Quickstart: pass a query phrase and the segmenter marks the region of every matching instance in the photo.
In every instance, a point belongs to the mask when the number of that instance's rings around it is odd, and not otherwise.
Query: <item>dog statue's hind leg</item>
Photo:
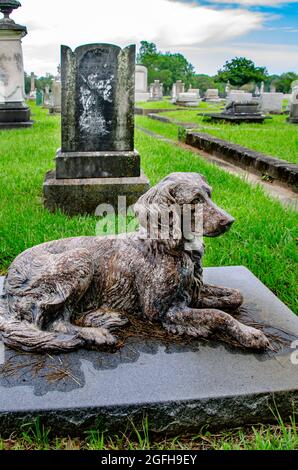
[[[239,290],[231,288],[222,287],[204,284],[200,290],[200,296],[197,305],[193,305],[194,307],[199,308],[209,308],[220,310],[227,311],[231,313],[236,310],[242,305],[243,301],[243,297]]]
[[[218,333],[224,333],[238,341],[243,346],[250,349],[260,350],[269,347],[269,342],[265,335],[260,330],[244,325],[227,313],[214,309],[193,309],[186,307],[178,308],[176,307],[167,313],[163,325],[170,333],[182,335],[184,334],[193,337],[201,338],[206,338]]]

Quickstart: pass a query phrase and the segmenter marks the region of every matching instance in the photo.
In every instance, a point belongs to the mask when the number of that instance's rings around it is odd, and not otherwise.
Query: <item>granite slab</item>
[[[164,344],[156,339],[144,340],[129,338],[123,348],[114,352],[80,351],[66,355],[52,356],[43,356],[24,354],[5,348],[0,367],[0,436],[8,435],[25,423],[29,423],[38,417],[57,434],[79,435],[88,429],[97,428],[114,432],[125,428],[131,419],[138,427],[144,417],[148,415],[149,428],[155,431],[166,431],[170,433],[195,432],[206,426],[210,429],[217,429],[261,422],[275,422],[274,413],[277,409],[283,418],[289,419],[298,405],[298,367],[293,360],[293,343],[298,337],[298,318],[245,267],[207,268],[204,272],[205,282],[240,288],[245,300],[241,316],[263,325],[265,332],[276,335],[279,339],[274,345],[276,350],[263,353],[249,352],[233,348],[221,342],[206,342],[194,341],[189,344]]]

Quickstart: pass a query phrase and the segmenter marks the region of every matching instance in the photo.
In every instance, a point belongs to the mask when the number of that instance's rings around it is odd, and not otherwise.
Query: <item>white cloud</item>
[[[210,47],[204,46],[181,47],[179,51],[187,57],[193,64],[199,73],[214,74],[224,65],[225,61],[237,56],[244,56],[250,58],[259,66],[266,66],[271,74],[279,74],[288,71],[298,72],[297,55],[298,57],[298,45],[277,44],[247,43],[216,45]]]
[[[59,60],[60,50],[60,44],[65,44],[73,47],[91,42],[111,42],[122,46],[132,43],[138,43],[144,39],[158,43],[158,47],[174,51],[179,47],[208,44],[221,44],[225,41],[232,40],[254,30],[261,29],[265,16],[259,12],[253,12],[241,9],[221,9],[176,1],[160,0],[88,0],[86,7],[81,3],[70,0],[52,0],[48,2],[37,0],[22,0],[22,7],[14,12],[12,17],[18,22],[28,26],[28,36],[23,40],[25,63],[25,68],[28,72],[33,71],[39,75],[48,71],[54,73]]]
[[[234,4],[247,7],[248,6],[259,6],[272,7],[284,4],[297,3],[297,0],[206,0],[210,3],[219,4]]]

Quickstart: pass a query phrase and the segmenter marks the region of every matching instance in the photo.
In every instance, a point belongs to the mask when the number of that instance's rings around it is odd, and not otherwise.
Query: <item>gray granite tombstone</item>
[[[155,431],[165,430],[177,434],[183,432],[196,432],[203,427],[207,429],[217,429],[257,423],[276,422],[277,411],[286,422],[290,419],[297,408],[298,398],[298,318],[268,289],[250,272],[244,267],[205,268],[204,279],[207,283],[240,289],[244,297],[244,304],[239,315],[240,320],[263,328],[266,334],[271,334],[272,349],[262,353],[240,350],[216,341],[169,342],[156,337],[152,333],[152,338],[138,336],[134,333],[128,336],[122,348],[115,351],[90,351],[82,350],[65,355],[36,355],[19,353],[2,346],[2,366],[0,363],[0,433],[3,438],[18,430],[22,424],[28,424],[38,417],[43,424],[57,434],[80,435],[91,429],[114,432],[124,431],[133,422],[136,427],[141,427],[142,421],[147,415],[149,429]]]
[[[149,187],[149,182],[140,170],[140,156],[134,148],[134,103],[135,81],[135,46],[129,46],[123,49],[110,44],[93,44],[81,46],[74,51],[63,45],[61,49],[62,113],[62,148],[58,152],[56,158],[56,171],[48,173],[44,186],[45,206],[51,210],[60,209],[69,214],[94,213],[99,204],[111,204],[117,209],[118,196],[126,196],[128,205],[133,204]]]
[[[13,10],[21,6],[20,2],[13,0],[0,0],[0,11],[5,15],[0,21],[0,129],[6,129],[24,127],[29,127],[33,124],[30,120],[30,111],[25,102],[24,79],[23,57],[21,40],[27,33],[26,27],[15,23],[10,17]]]

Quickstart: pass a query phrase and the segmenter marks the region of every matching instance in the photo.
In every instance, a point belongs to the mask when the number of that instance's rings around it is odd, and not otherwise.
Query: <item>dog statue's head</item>
[[[170,228],[170,238],[179,239],[188,239],[188,233],[185,237],[185,214],[190,214],[191,232],[196,235],[210,237],[216,237],[226,232],[234,222],[234,218],[214,204],[211,198],[212,190],[203,176],[197,173],[172,173],[152,188],[139,199],[134,208],[136,215],[138,216],[141,227],[152,232],[152,228],[157,229],[159,233],[157,238],[164,238],[160,234],[165,227],[167,218],[167,214],[170,214],[169,218]]]

